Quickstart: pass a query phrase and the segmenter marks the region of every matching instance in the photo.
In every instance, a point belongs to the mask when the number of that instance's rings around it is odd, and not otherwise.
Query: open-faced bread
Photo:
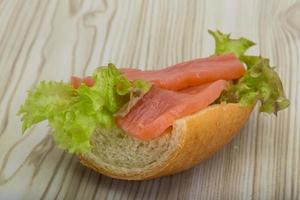
[[[252,107],[242,107],[238,104],[216,104],[194,114],[176,121],[171,129],[158,138],[147,142],[136,139],[123,133],[119,130],[108,132],[99,129],[95,133],[92,140],[92,152],[80,157],[81,163],[93,169],[102,174],[119,179],[134,180],[141,180],[154,178],[162,176],[174,174],[192,167],[210,156],[230,141],[239,131],[243,126],[247,120],[252,110]]]

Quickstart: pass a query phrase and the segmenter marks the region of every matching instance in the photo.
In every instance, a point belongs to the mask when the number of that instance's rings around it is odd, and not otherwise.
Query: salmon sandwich
[[[111,63],[106,66],[96,68],[92,75],[83,78],[72,76],[70,82],[43,81],[30,90],[24,103],[17,114],[21,116],[23,133],[36,123],[47,120],[51,129],[51,133],[57,145],[62,149],[75,154],[79,157],[82,164],[93,169],[102,174],[119,179],[134,180],[144,180],[177,173],[190,168],[212,155],[230,141],[244,125],[256,104],[260,111],[272,114],[288,107],[290,102],[285,96],[280,78],[271,66],[268,59],[261,56],[247,55],[246,50],[255,44],[251,41],[245,38],[232,39],[229,34],[224,34],[219,31],[209,31],[215,40],[215,50],[214,55],[177,64],[156,71],[144,71],[132,68],[117,68]]]

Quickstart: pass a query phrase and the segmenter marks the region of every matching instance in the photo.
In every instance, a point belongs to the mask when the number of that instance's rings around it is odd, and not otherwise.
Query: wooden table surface
[[[86,0],[0,0],[0,194],[0,199],[150,199],[266,199],[300,199],[300,105],[300,1],[288,0],[192,0],[187,1],[177,0],[133,0],[129,1],[119,0],[94,1]],[[20,119],[15,115],[28,90],[40,80],[68,80],[71,74],[82,75],[91,73],[95,67],[112,62],[119,66],[131,66],[143,69],[156,69],[190,59],[211,55],[213,51],[213,39],[207,34],[207,29],[219,29],[225,32],[231,32],[233,36],[243,36],[256,41],[258,45],[250,52],[269,57],[281,76],[287,95],[291,101],[290,109],[279,113],[277,117],[264,114],[253,113],[248,123],[234,140],[210,159],[192,169],[176,175],[153,180],[140,182],[115,180],[95,173],[81,165],[76,157],[66,153],[56,147],[49,133],[46,122],[31,129],[25,137],[21,135]]]

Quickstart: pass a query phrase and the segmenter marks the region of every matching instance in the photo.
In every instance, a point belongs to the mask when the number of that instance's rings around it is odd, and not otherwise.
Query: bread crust
[[[231,104],[221,104],[213,105],[199,112],[176,121],[173,125],[177,128],[173,131],[180,131],[180,140],[174,152],[165,160],[159,163],[150,170],[142,173],[131,175],[133,174],[120,174],[117,172],[110,171],[98,165],[94,161],[80,155],[80,162],[84,165],[104,175],[119,179],[130,180],[145,180],[173,174],[186,170],[196,165],[209,157],[225,145],[232,140],[232,139],[244,125],[253,109],[254,106],[242,107],[238,104]]]

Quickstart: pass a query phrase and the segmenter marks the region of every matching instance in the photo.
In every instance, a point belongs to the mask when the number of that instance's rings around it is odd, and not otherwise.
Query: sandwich
[[[145,180],[174,174],[190,168],[208,158],[230,141],[245,124],[255,106],[262,112],[273,114],[288,107],[289,101],[285,95],[281,80],[268,59],[261,56],[247,55],[246,51],[256,43],[244,38],[231,39],[230,34],[209,30],[215,41],[215,52],[207,58],[199,58],[170,66],[159,70],[145,71],[133,68],[118,68],[112,64],[96,68],[92,75],[83,78],[72,76],[70,82],[56,81],[42,81],[29,91],[24,103],[20,108],[17,114],[21,117],[23,133],[34,125],[47,119],[53,137],[58,147],[78,156],[82,164],[104,175],[119,179],[132,180]]]

